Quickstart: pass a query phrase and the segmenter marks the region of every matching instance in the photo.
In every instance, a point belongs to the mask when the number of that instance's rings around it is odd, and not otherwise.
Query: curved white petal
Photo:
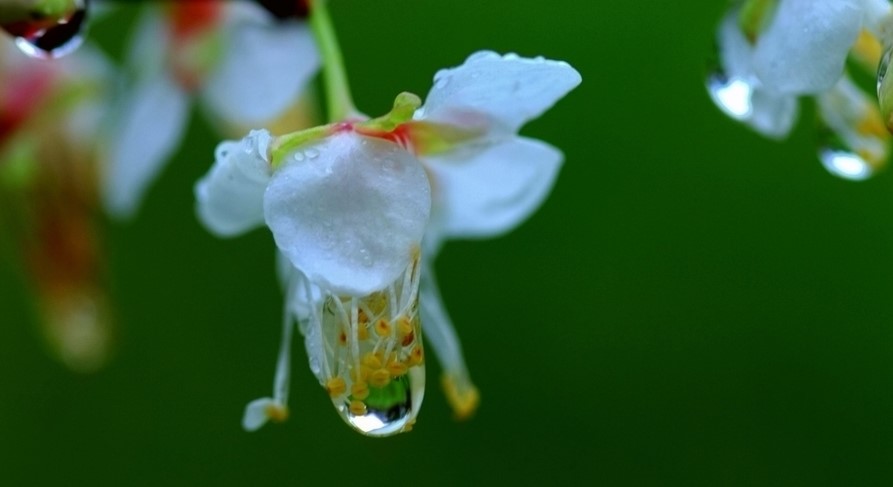
[[[425,160],[432,174],[435,204],[438,208],[440,228],[433,228],[425,238],[435,238],[439,231],[443,236],[482,237],[497,235],[511,230],[536,210],[547,196],[553,185],[563,158],[559,150],[541,141],[520,137],[514,137],[504,142],[493,145],[468,160],[458,160],[447,157],[432,157]]]
[[[467,126],[481,126],[514,133],[526,122],[539,116],[581,82],[581,75],[567,63],[539,58],[530,59],[511,54],[501,56],[493,52],[481,51],[472,55],[459,67],[439,71],[435,76],[435,82],[416,118]]]
[[[404,271],[421,241],[430,211],[430,190],[424,168],[410,153],[394,143],[349,132],[334,135],[292,156],[274,174],[264,197],[265,216],[278,247],[311,282],[336,293],[363,296],[386,287]]]
[[[722,73],[711,77],[708,82],[708,90],[714,102],[726,115],[745,124],[765,136],[778,139],[786,136],[792,128],[798,113],[798,102],[795,95],[777,93],[764,87],[753,71],[753,48],[742,32],[738,23],[738,10],[734,9],[728,13],[719,26],[717,37]]]
[[[198,218],[210,232],[222,237],[236,236],[264,224],[263,203],[263,195],[270,178],[269,148],[272,138],[267,130],[254,130],[245,138],[239,141],[224,141],[219,144],[215,152],[215,163],[207,175],[195,185],[196,207]]]
[[[107,150],[107,172],[103,188],[106,207],[113,214],[120,217],[130,217],[136,210],[148,186],[156,179],[164,164],[179,144],[187,118],[189,105],[187,95],[166,75],[141,82],[122,102],[117,113],[116,125],[112,128]]]
[[[856,39],[862,23],[862,12],[860,0],[782,0],[769,26],[759,37],[754,55],[755,72],[767,87],[779,92],[801,94],[814,94],[831,88],[841,76],[848,51]]]
[[[132,32],[126,56],[126,63],[127,67],[137,79],[146,79],[161,75],[167,68],[166,56],[170,48],[170,37],[168,28],[160,11],[155,8],[149,8],[144,10]]]
[[[212,110],[219,116],[229,121],[250,125],[257,125],[276,116],[297,100],[310,79],[319,68],[319,59],[311,34],[305,25],[294,22],[269,24],[245,21],[234,25],[228,33],[225,57],[203,88],[202,94]]]

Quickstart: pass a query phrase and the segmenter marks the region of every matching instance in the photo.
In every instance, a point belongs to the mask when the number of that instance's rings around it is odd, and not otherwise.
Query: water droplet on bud
[[[82,31],[85,25],[87,10],[87,0],[77,0],[75,9],[67,15],[65,15],[58,19],[39,19],[13,22],[2,25],[3,29],[15,38],[15,43],[20,50],[31,57],[46,59],[54,59],[72,52],[83,43]]]

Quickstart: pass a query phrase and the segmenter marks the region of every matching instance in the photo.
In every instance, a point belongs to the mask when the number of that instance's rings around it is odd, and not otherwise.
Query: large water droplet
[[[886,48],[882,56],[878,66],[877,77],[877,86],[876,84],[877,91],[879,98],[881,95],[881,91],[882,83],[886,76],[890,63],[892,56],[893,58],[893,48]]]
[[[753,86],[746,80],[739,77],[729,77],[721,71],[716,71],[708,76],[706,84],[709,93],[715,105],[719,108],[728,116],[739,121],[745,121],[749,119],[753,112],[752,100]]]
[[[865,180],[874,175],[875,171],[874,167],[862,157],[855,153],[848,150],[824,147],[819,150],[818,156],[821,162],[826,169],[834,175],[845,179],[859,181]]]
[[[46,59],[54,59],[72,52],[83,43],[82,31],[84,27],[87,13],[87,0],[77,0],[75,10],[59,19],[50,21],[46,20],[32,20],[9,23],[1,27],[15,38],[15,42],[18,48],[29,56]]]

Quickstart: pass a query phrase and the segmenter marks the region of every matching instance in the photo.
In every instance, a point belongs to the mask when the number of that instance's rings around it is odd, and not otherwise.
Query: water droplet
[[[309,159],[313,159],[317,158],[320,154],[320,152],[316,149],[312,148],[308,148],[305,152],[307,158]]]
[[[83,41],[82,32],[85,22],[87,11],[87,0],[78,0],[74,11],[58,20],[33,20],[14,22],[2,25],[3,29],[13,36],[16,44],[19,49],[31,57],[47,59],[54,59],[73,52]]]
[[[832,174],[839,177],[850,180],[859,181],[866,180],[875,174],[875,170],[873,166],[862,157],[855,153],[844,149],[835,149],[824,147],[819,150],[818,156],[821,162],[826,169]]]
[[[296,151],[293,156],[293,159],[297,162],[301,162],[305,160],[305,156],[304,152],[300,151]]]
[[[423,401],[425,382],[424,356],[416,301],[409,303],[400,302],[402,283],[399,278],[394,288],[359,298],[329,296],[323,309],[323,332],[330,379],[344,386],[329,391],[333,404],[341,417],[354,429],[369,436],[387,436],[407,431],[411,428]],[[390,308],[395,301],[397,309]]]
[[[729,77],[724,73],[718,71],[709,75],[706,82],[708,91],[715,105],[719,108],[728,116],[739,121],[746,121],[751,117],[753,110],[751,98],[753,93],[753,85],[746,80],[739,77]]]

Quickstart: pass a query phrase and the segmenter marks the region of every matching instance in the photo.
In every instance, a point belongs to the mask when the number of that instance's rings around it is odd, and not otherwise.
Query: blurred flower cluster
[[[218,237],[232,237],[266,226],[274,238],[284,299],[281,346],[272,395],[248,403],[242,423],[248,431],[287,417],[292,331],[302,333],[311,369],[347,424],[366,435],[383,436],[410,430],[421,405],[425,383],[423,338],[443,364],[442,387],[458,418],[469,417],[478,405],[478,391],[470,377],[456,333],[441,301],[432,262],[447,238],[485,238],[507,232],[525,220],[548,197],[563,159],[561,151],[545,142],[517,135],[524,123],[538,117],[581,82],[580,74],[565,62],[483,51],[472,54],[460,66],[439,71],[424,102],[413,93],[397,93],[391,112],[371,118],[356,109],[326,1],[262,2],[203,0],[144,4],[120,63],[111,62],[82,32],[82,27],[118,5],[77,0],[20,0],[30,16],[17,19],[15,9],[0,9],[0,21],[11,36],[2,40],[0,108],[0,229],[5,251],[29,278],[51,350],[74,369],[88,371],[101,366],[112,354],[114,306],[107,284],[102,238],[96,223],[104,211],[115,218],[133,218],[166,163],[181,144],[193,101],[225,140],[218,145],[209,172],[194,186],[198,221]],[[321,120],[311,82],[319,70],[327,117]]]
[[[815,100],[819,131],[818,157],[828,172],[847,179],[862,180],[868,178],[886,165],[889,160],[893,109],[893,84],[885,78],[893,41],[893,20],[889,0],[748,0],[734,3],[720,23],[717,35],[719,66],[707,79],[708,90],[715,104],[730,117],[743,123],[764,136],[775,139],[787,138],[797,118],[801,97]],[[876,88],[878,100],[872,93]]]

